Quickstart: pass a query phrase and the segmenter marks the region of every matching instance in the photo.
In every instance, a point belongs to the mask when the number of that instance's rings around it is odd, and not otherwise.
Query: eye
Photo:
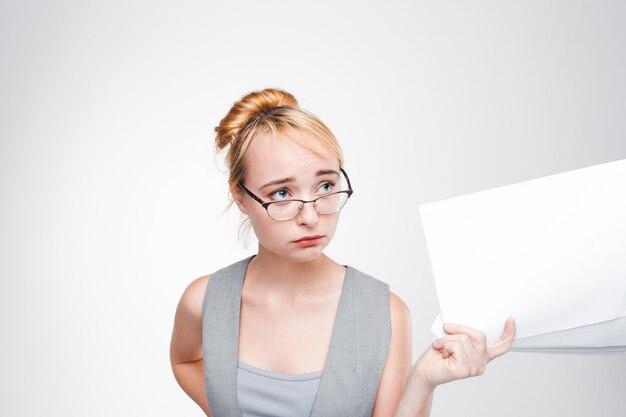
[[[335,183],[330,181],[324,183],[320,186],[320,190],[324,193],[328,193],[332,192],[335,186]]]
[[[269,197],[273,199],[274,200],[281,200],[285,199],[289,197],[289,191],[285,188],[281,188],[269,194]]]

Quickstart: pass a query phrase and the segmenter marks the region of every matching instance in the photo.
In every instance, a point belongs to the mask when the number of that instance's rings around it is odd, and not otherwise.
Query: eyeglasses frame
[[[279,221],[286,221],[291,220],[296,217],[302,210],[305,204],[310,203],[314,203],[318,200],[335,194],[345,193],[348,194],[348,200],[353,193],[353,191],[350,180],[347,174],[343,168],[340,168],[341,173],[343,174],[347,182],[348,190],[343,190],[331,193],[317,198],[313,200],[292,199],[276,201],[270,201],[268,202],[264,201],[253,193],[240,182],[236,184],[243,189],[246,193],[256,201],[261,204],[263,208],[267,211],[269,216],[274,220]],[[289,219],[279,220],[273,218],[269,213],[268,208],[271,204],[278,203],[283,203],[287,201],[297,201],[302,203],[300,210],[295,216]]]

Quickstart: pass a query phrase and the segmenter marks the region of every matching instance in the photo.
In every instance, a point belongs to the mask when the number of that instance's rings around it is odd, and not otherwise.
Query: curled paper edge
[[[433,322],[430,329],[433,334],[438,338],[444,337],[446,334],[444,330],[443,329],[443,322],[440,314],[439,313]]]

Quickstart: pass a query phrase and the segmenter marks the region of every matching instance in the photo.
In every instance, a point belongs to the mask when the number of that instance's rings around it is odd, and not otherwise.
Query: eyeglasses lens
[[[298,214],[300,210],[301,202],[295,201],[286,201],[284,202],[277,202],[272,204],[267,207],[268,214],[275,220],[286,220],[290,219],[294,217]]]
[[[297,201],[287,201],[283,202],[277,202],[268,206],[268,213],[274,220],[288,220],[296,217],[301,210],[302,203]],[[319,214],[331,214],[339,211],[345,204],[348,198],[348,194],[342,192],[340,193],[334,193],[318,199],[314,204],[315,208]]]
[[[322,198],[318,199],[316,203],[316,208],[319,214],[330,214],[334,213],[338,211],[342,208],[345,203],[347,199],[347,193],[337,193],[335,194],[331,194]]]

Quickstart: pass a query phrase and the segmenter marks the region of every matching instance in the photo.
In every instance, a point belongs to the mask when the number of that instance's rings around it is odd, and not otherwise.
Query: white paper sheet
[[[441,310],[442,322],[462,323],[485,331],[491,343],[499,338],[505,319],[510,316],[516,317],[518,339],[607,321],[626,316],[626,160],[621,160],[422,205],[419,209],[423,224]]]
[[[516,338],[513,346],[516,348],[570,348],[574,347],[583,348],[594,348],[626,346],[626,317],[622,317],[617,319],[585,326],[523,338]]]

